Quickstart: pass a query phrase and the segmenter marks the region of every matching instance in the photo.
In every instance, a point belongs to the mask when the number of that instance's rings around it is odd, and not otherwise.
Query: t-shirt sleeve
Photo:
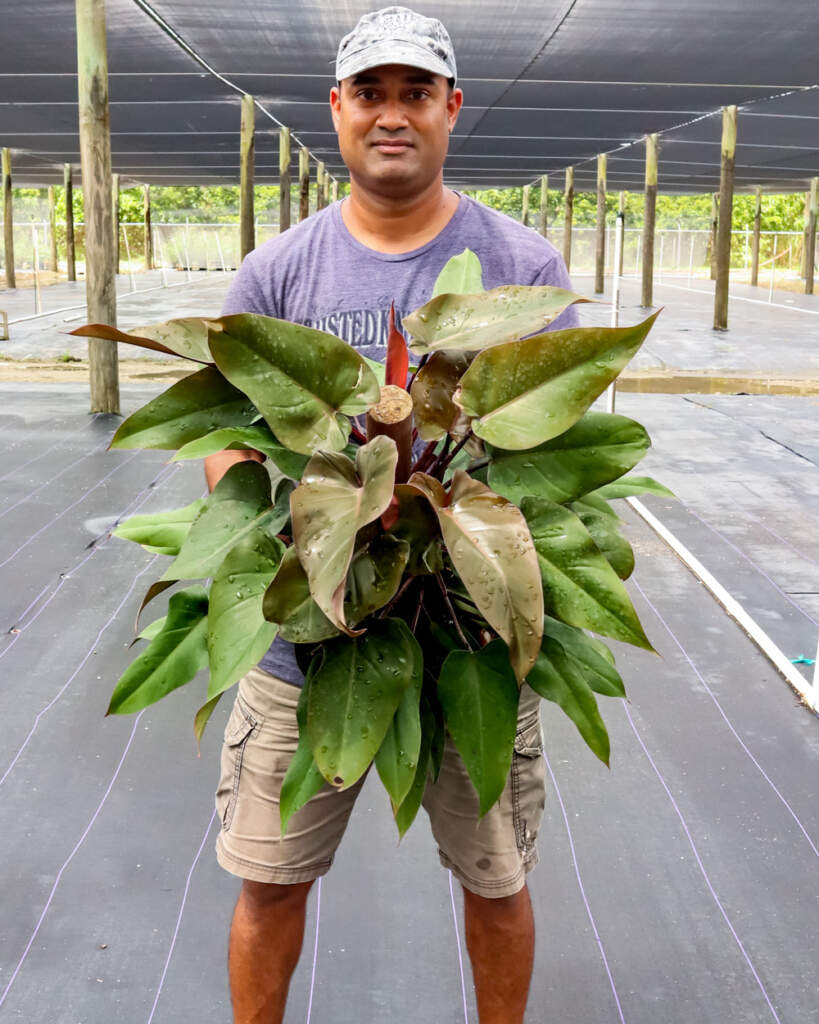
[[[550,285],[573,291],[572,284],[563,259],[559,253],[555,253],[551,260],[545,265],[532,283],[536,285]],[[579,326],[577,307],[572,305],[562,312],[549,326],[549,330],[559,330],[573,328]]]
[[[271,303],[266,297],[256,275],[252,260],[247,257],[243,262],[233,281],[223,302],[221,312],[222,316],[240,313],[256,313],[269,316],[278,316],[276,310],[271,308]]]

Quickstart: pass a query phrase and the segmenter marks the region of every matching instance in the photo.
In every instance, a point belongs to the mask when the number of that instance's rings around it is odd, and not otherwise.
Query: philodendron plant
[[[194,722],[198,739],[223,693],[261,659],[276,635],[294,643],[306,677],[298,706],[299,744],[280,794],[282,825],[326,784],[342,789],[354,784],[374,761],[403,835],[418,811],[428,779],[438,777],[447,729],[475,786],[482,815],[499,799],[511,767],[521,683],[562,707],[593,752],[608,765],[610,744],[594,695],[625,696],[611,651],[592,633],[651,649],[622,581],[633,571],[633,555],[607,499],[665,489],[647,477],[626,476],[650,446],[643,426],[621,415],[589,412],[589,407],[635,355],[655,317],[634,327],[543,329],[579,296],[555,287],[508,286],[483,292],[479,260],[468,250],[444,267],[430,302],[404,319],[412,351],[422,357],[408,387],[409,356],[403,335],[391,328],[385,368],[369,362],[341,339],[311,328],[255,314],[173,320],[125,334],[98,324],[75,332],[181,355],[202,366],[122,422],[111,447],[176,449],[175,460],[199,459],[225,449],[254,449],[267,457],[267,465],[249,459],[235,463],[208,496],[172,512],[133,516],[114,532],[172,560],[141,606],[178,582],[165,614],[139,634],[149,643],[125,671],[111,696],[109,714],[138,711],[208,670],[207,694]]]

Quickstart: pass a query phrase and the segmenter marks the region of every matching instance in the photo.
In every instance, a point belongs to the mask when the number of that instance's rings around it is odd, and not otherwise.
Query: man
[[[340,43],[330,105],[342,157],[350,172],[351,194],[248,255],[228,294],[222,313],[256,312],[296,321],[339,335],[370,358],[384,359],[390,305],[394,301],[398,319],[429,300],[437,274],[451,257],[470,247],[481,260],[486,288],[512,283],[569,286],[568,274],[555,248],[533,232],[443,185],[442,167],[463,100],[449,36],[441,23],[398,6],[366,15]],[[298,736],[295,711],[302,679],[290,645],[276,641],[257,669],[243,679],[226,731],[217,804],[223,822],[216,853],[223,867],[244,879],[231,927],[229,969],[235,1023],[282,1021],[289,982],[301,951],[307,894],[315,878],[328,871],[362,782],[339,794],[328,786],[293,818],[284,839],[279,834],[278,793]],[[466,938],[472,965],[481,1024],[520,1024],[523,1020],[533,960],[534,924],[524,877],[536,861],[535,839],[544,803],[544,771],[537,697],[524,686],[512,771],[500,801],[479,821],[477,795],[450,740],[437,784],[429,783],[424,801],[442,860],[464,886]],[[232,450],[205,460],[210,488],[234,462],[259,454]],[[556,326],[574,326],[575,313],[564,313]]]

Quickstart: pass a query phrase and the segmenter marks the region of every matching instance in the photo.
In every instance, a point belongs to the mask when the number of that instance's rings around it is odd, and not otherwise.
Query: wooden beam
[[[761,228],[762,190],[760,186],[756,186],[755,191],[756,200],[755,205],[753,226],[751,278],[750,282],[752,286],[758,286],[760,250]]]
[[[116,290],[112,196],[112,183],[105,0],[76,0],[77,56],[80,142],[83,190],[85,234],[86,301],[88,321],[116,326]],[[100,338],[88,338],[90,390],[90,412],[119,414],[118,354],[116,345]]]
[[[544,238],[547,237],[548,221],[548,175],[543,175],[541,179],[540,210],[540,232]]]
[[[728,295],[730,272],[731,236],[733,207],[734,165],[737,134],[737,108],[734,104],[723,108],[721,155],[721,172],[719,202],[719,216],[716,240],[716,276],[713,325],[715,329],[727,329],[728,309]]]
[[[149,271],[154,268],[152,226],[151,216],[150,185],[146,184],[143,187],[143,213],[144,235],[144,256],[145,270]]]
[[[5,287],[9,289],[16,289],[16,281],[14,247],[12,186],[12,171],[11,150],[5,146],[2,150],[2,180],[4,223],[4,253]]]
[[[112,177],[112,224],[114,244],[114,260],[115,274],[120,274],[120,175],[116,172]]]
[[[56,195],[54,185],[49,185],[48,190],[49,228],[49,245],[50,249],[49,268],[55,275],[58,271],[58,255],[56,225]]]
[[[528,226],[529,220],[529,212],[530,200],[531,186],[527,184],[522,188],[522,212],[521,221],[524,226]]]
[[[601,294],[604,290],[606,243],[606,204],[607,174],[607,154],[599,154],[597,161],[597,194],[596,227],[595,276],[595,293]]]
[[[620,256],[618,270],[618,274],[621,278],[623,275],[625,243],[625,218],[627,206],[627,191],[620,191],[618,199],[618,215],[622,215],[624,219],[624,226],[623,243],[620,250]]]
[[[299,153],[299,220],[303,222],[309,215],[310,162],[309,150],[301,145]]]
[[[329,205],[330,199],[330,176],[329,172],[325,167],[324,180],[324,192],[323,199],[325,207]]]
[[[65,163],[64,168],[65,211],[66,234],[66,247],[67,281],[76,281],[76,265],[75,242],[73,207],[73,170],[70,163]]]
[[[337,179],[333,178],[331,185],[331,201],[334,203],[338,201],[339,195],[339,183]]]
[[[653,285],[656,203],[658,176],[658,137],[656,133],[646,136],[645,188],[642,257],[642,273],[641,306],[646,307],[653,307]]]
[[[240,259],[243,260],[255,247],[254,198],[255,113],[255,104],[252,96],[243,95],[241,105],[240,146]]]
[[[574,167],[567,167],[565,173],[564,200],[564,223],[563,256],[566,269],[570,270],[571,260],[571,250],[574,192]]]
[[[316,177],[316,207],[317,211],[322,209],[326,206],[325,199],[325,186],[326,166],[324,162],[319,161],[317,166]]]
[[[710,280],[716,280],[716,244],[719,208],[719,197],[718,193],[712,193],[711,198],[711,218],[709,238],[710,270]]]
[[[805,254],[805,294],[810,295],[814,294],[814,276],[816,245],[817,215],[819,204],[819,177],[814,177],[811,181],[811,187],[808,196],[808,215],[805,236],[804,250]]]
[[[291,180],[290,167],[291,157],[290,130],[286,127],[281,127],[279,135],[279,181],[280,191],[279,230],[280,234],[291,226]]]

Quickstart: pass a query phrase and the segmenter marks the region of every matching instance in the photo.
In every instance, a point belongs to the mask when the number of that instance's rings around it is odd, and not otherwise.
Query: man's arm
[[[206,457],[204,461],[204,469],[208,490],[212,492],[218,482],[234,464],[243,461],[252,460],[262,463],[267,458],[260,452],[253,449],[227,449]]]

